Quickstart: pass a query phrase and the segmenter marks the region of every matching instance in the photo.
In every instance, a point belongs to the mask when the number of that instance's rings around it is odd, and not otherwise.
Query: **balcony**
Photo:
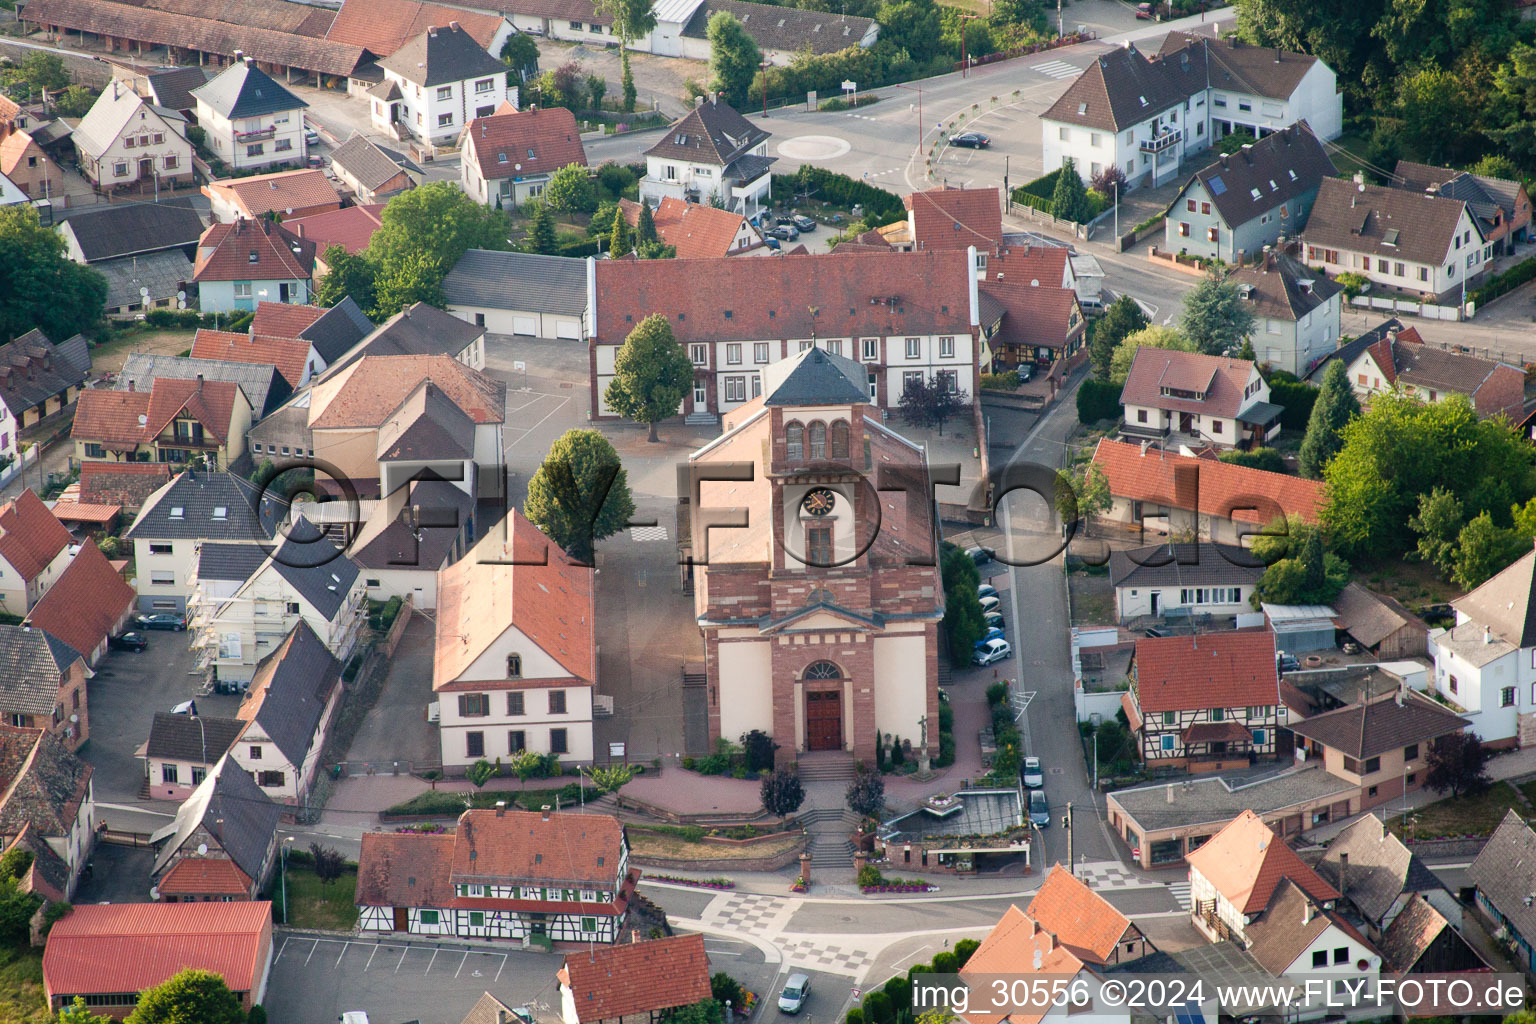
[[[1161,133],[1140,142],[1140,150],[1145,153],[1158,154],[1177,146],[1182,141],[1182,129],[1166,129]]]
[[[249,143],[266,140],[275,136],[277,127],[273,125],[264,128],[242,132],[234,132],[234,140],[239,143]]]

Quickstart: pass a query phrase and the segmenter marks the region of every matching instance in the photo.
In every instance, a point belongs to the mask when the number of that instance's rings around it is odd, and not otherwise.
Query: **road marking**
[[[547,414],[535,423],[522,431],[522,436],[519,441],[524,438],[549,418],[559,411],[572,400],[567,396],[553,409]],[[505,449],[509,451],[514,446],[510,443],[505,445]]]
[[[369,959],[365,965],[365,974],[371,966],[372,961],[381,947],[377,943],[374,950],[370,955]]]
[[[458,969],[455,972],[454,979],[458,978],[463,966],[467,962],[468,950],[466,949]]]
[[[745,955],[740,951],[732,951],[717,949],[711,949],[706,946],[706,951],[712,955],[740,956]]]
[[[499,978],[504,969],[507,959],[507,955],[502,953],[502,962],[496,974],[495,978],[493,978],[493,984],[499,981]]]
[[[1083,70],[1062,60],[1053,60],[1038,64],[1026,66],[1030,69],[1057,80],[1078,76]]]
[[[348,949],[350,944],[347,942],[343,942],[341,947],[343,947],[333,968],[333,969],[338,968]]]
[[[394,972],[397,973],[404,960],[410,951],[411,947],[407,945],[402,950],[402,955]]]
[[[290,937],[285,936],[284,941],[278,952],[277,957],[274,958],[274,962],[280,959],[287,946]]]
[[[314,941],[310,954],[306,957],[305,966],[307,967],[317,948],[319,940],[318,939]]]
[[[643,527],[631,527],[629,531],[633,540],[637,542],[666,541],[668,536],[666,526],[645,526]]]
[[[435,962],[436,956],[440,950],[434,950],[433,954],[428,966],[424,972],[424,976],[429,973],[432,966]]]

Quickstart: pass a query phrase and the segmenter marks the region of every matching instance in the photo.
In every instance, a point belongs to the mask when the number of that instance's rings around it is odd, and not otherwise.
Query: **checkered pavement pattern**
[[[829,942],[810,939],[785,939],[778,942],[787,967],[802,968],[861,979],[874,961],[874,957],[866,951]]]
[[[1081,863],[1075,873],[1077,878],[1093,889],[1110,889],[1141,886],[1147,883],[1128,871],[1117,861]]]
[[[629,531],[633,541],[642,542],[665,541],[668,537],[667,527],[662,526],[632,526]]]
[[[749,934],[762,935],[775,934],[792,916],[796,903],[779,897],[757,894],[734,894],[717,897],[704,912],[703,919],[710,924]]]

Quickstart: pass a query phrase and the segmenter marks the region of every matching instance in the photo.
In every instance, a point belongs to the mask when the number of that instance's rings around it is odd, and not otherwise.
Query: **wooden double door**
[[[833,750],[843,750],[843,733],[842,690],[838,689],[808,690],[806,694],[806,727],[807,747],[810,751]]]

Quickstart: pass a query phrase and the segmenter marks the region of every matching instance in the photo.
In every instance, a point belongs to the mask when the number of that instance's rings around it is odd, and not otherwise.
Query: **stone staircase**
[[[838,808],[821,808],[802,811],[796,818],[805,829],[809,838],[808,850],[813,870],[851,872],[854,846],[849,837],[859,820],[852,812]]]
[[[701,426],[718,427],[720,420],[719,416],[705,411],[694,411],[685,416],[685,424],[692,426]]]
[[[845,751],[818,751],[799,754],[796,760],[796,769],[803,783],[826,782],[845,783],[853,780],[856,776],[855,763],[851,754]]]

